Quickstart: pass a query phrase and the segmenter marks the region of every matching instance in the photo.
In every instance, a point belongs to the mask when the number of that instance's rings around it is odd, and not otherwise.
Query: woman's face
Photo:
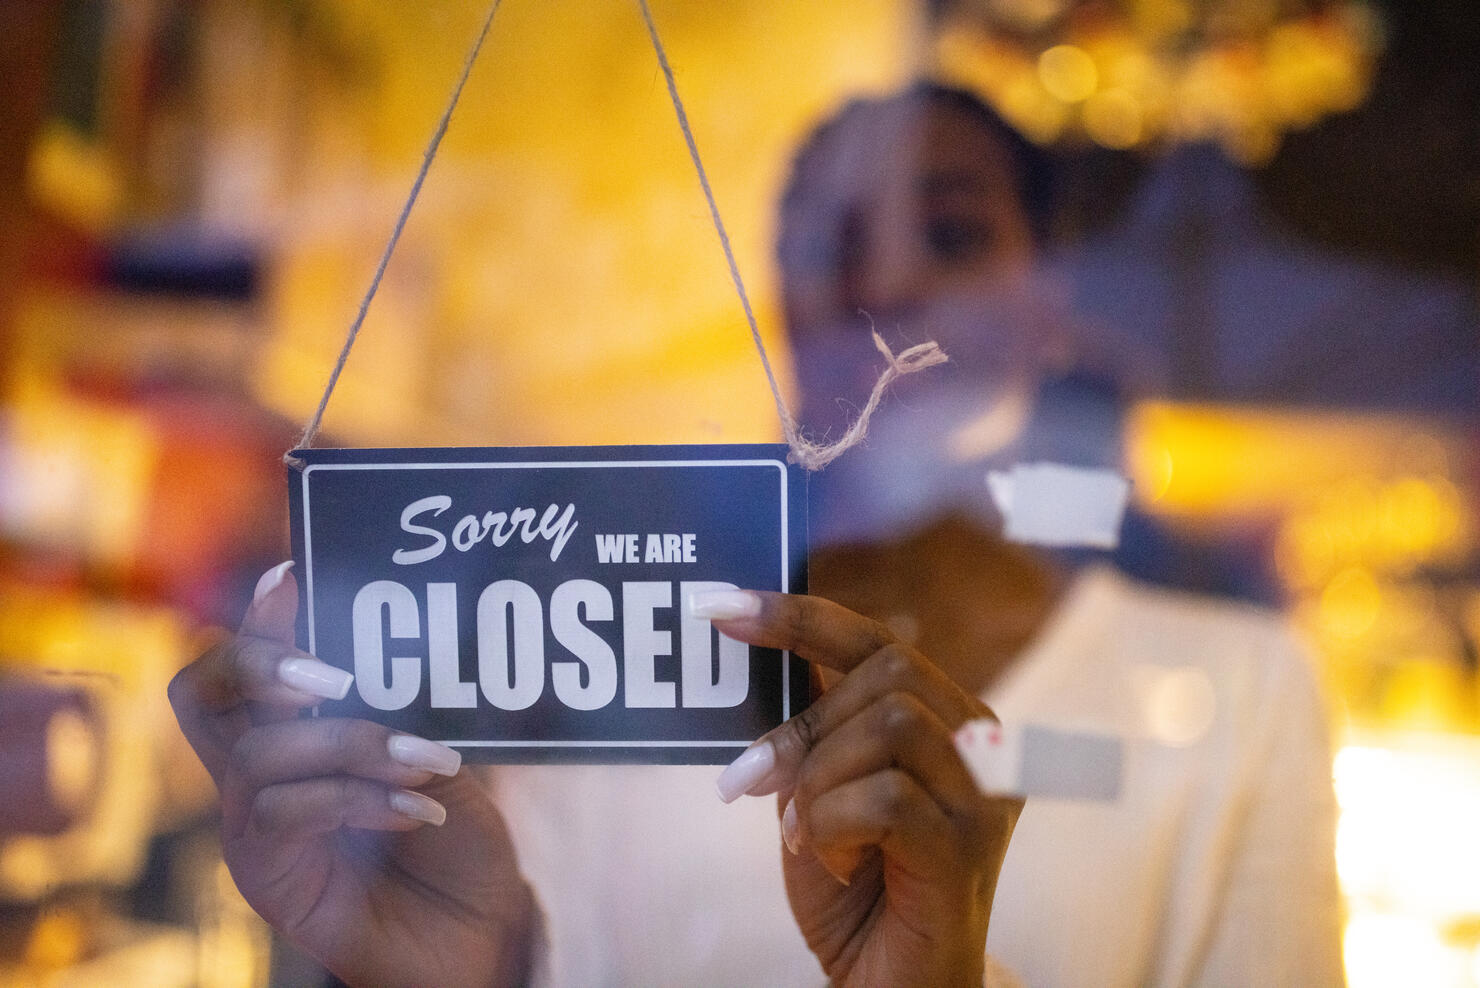
[[[796,246],[784,263],[785,297],[789,327],[797,335],[842,319],[856,319],[861,308],[881,325],[905,320],[937,298],[984,290],[1027,270],[1034,257],[1032,232],[1006,148],[963,111],[917,99],[869,107],[843,122],[824,147],[805,191],[783,219]]]
[[[843,118],[813,153],[783,214],[782,276],[785,313],[804,394],[803,421],[820,434],[841,424],[835,397],[862,401],[881,365],[868,338],[873,324],[897,347],[935,338],[964,372],[987,387],[1028,366],[1038,343],[1013,314],[1036,256],[1032,232],[1008,150],[965,111],[918,98],[867,106]]]

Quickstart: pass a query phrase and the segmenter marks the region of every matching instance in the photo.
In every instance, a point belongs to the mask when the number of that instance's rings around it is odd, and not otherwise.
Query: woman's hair
[[[777,258],[783,271],[792,269],[788,262],[798,257],[800,231],[795,221],[813,196],[830,187],[827,176],[841,137],[862,121],[883,111],[916,107],[923,110],[934,107],[957,112],[976,125],[1006,151],[1023,207],[1036,240],[1041,244],[1048,238],[1054,204],[1055,178],[1051,156],[1029,141],[972,92],[930,81],[919,81],[888,97],[852,99],[811,131],[793,157],[790,173],[781,198]]]

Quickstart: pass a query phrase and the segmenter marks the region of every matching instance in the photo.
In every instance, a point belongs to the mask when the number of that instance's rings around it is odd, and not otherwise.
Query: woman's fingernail
[[[795,855],[799,849],[799,823],[794,798],[789,800],[782,817],[781,828],[783,840],[789,852]]]
[[[396,812],[416,820],[440,826],[445,822],[447,814],[443,805],[427,796],[410,790],[397,790],[390,793],[389,803]]]
[[[354,678],[352,674],[312,658],[299,657],[283,660],[278,667],[278,677],[287,686],[312,695],[329,699],[340,700],[346,696]]]
[[[767,739],[754,744],[724,769],[716,780],[716,788],[721,801],[729,803],[745,794],[768,776],[776,766],[775,748]]]
[[[261,576],[254,590],[253,603],[258,604],[280,585],[281,585],[287,573],[295,564],[293,560],[288,560],[270,569]]]
[[[761,609],[761,600],[756,594],[744,590],[717,590],[696,592],[689,595],[687,599],[687,608],[690,616],[703,619],[722,620],[757,616]]]
[[[410,735],[399,734],[391,736],[388,742],[390,756],[396,761],[409,767],[449,777],[457,775],[462,759],[460,753],[447,746],[433,741]]]

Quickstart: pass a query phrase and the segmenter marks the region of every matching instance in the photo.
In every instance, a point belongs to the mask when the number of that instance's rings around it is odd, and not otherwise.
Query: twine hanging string
[[[789,460],[813,471],[821,469],[866,437],[869,422],[886,389],[897,377],[945,362],[948,358],[934,341],[919,344],[895,355],[877,332],[873,332],[873,340],[887,362],[859,416],[837,441],[830,443],[813,441],[804,436],[782,396],[722,219],[695,141],[685,109],[677,89],[675,77],[659,35],[647,0],[637,0],[667,86],[668,92],[703,192],[756,348],[767,379],[790,452]]]
[[[311,446],[321,426],[325,411],[386,271],[390,260],[449,125],[454,111],[501,4],[502,0],[493,0],[474,43],[467,56],[448,103],[425,150],[420,167],[366,292],[348,332],[317,407],[293,449],[284,454],[284,462],[295,469],[303,470],[303,461],[292,454],[297,450]]]
[[[887,362],[860,414],[839,440],[829,443],[806,439],[782,396],[705,169],[667,55],[646,0],[637,0],[692,162],[694,166],[757,352],[761,361],[790,452],[789,460],[813,471],[821,469],[862,440],[886,389],[897,378],[947,361],[947,356],[934,341],[915,345],[895,355],[875,330],[873,341]],[[293,449],[283,455],[284,463],[301,470],[305,464],[292,453],[309,447],[319,431],[326,408],[341,375],[396,246],[444,136],[469,75],[487,37],[502,0],[493,0],[479,33],[469,53],[448,104],[426,148],[421,165],[370,284],[344,342],[317,408]]]

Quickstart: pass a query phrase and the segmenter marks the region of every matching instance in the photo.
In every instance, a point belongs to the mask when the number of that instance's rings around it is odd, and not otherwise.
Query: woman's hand
[[[352,677],[292,647],[298,587],[285,565],[265,574],[237,637],[210,650],[177,675],[168,690],[180,727],[221,790],[223,856],[243,896],[270,924],[347,982],[383,985],[494,985],[522,983],[537,920],[532,895],[518,872],[515,855],[501,817],[450,748],[361,720],[297,717],[301,708],[344,695]]]
[[[956,752],[951,735],[968,720],[993,716],[987,708],[878,623],[821,598],[747,591],[695,595],[690,608],[731,638],[788,651],[843,675],[808,708],[762,738],[719,777],[721,798],[779,793],[786,884],[792,910],[808,943],[833,983],[852,985],[982,985],[988,921],[998,875],[1022,802],[982,795]]]

